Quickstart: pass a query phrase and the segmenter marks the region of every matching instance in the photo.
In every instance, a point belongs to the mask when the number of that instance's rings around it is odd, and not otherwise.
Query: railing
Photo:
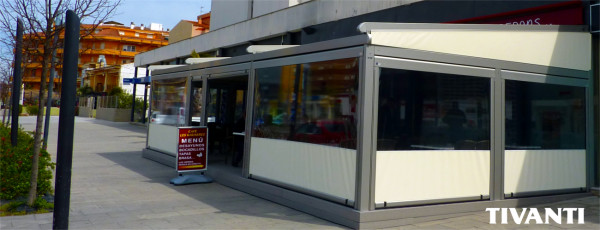
[[[80,97],[79,103],[79,107],[90,107],[94,109],[101,108],[114,108],[129,109],[131,108],[131,104],[128,100],[124,102],[122,97],[116,96],[94,96],[92,97]]]
[[[80,116],[87,116],[91,117],[96,116],[106,118],[100,114],[112,113],[123,113],[124,110],[129,110],[126,114],[131,114],[132,103],[132,99],[130,95],[126,96],[123,95],[119,96],[99,96],[79,97],[79,112]],[[143,115],[143,104],[141,98],[136,98],[136,103],[135,118],[140,120]],[[113,121],[126,121],[121,119],[113,119]],[[127,115],[127,120],[129,119],[129,115]],[[148,113],[148,108],[145,112]]]
[[[118,108],[131,107],[129,106],[124,106],[122,102],[120,105],[120,100],[118,96],[100,96],[102,97],[97,97],[98,103],[97,101],[97,106],[100,108]]]
[[[80,97],[79,100],[79,107],[88,107],[93,108],[94,106],[94,97]]]

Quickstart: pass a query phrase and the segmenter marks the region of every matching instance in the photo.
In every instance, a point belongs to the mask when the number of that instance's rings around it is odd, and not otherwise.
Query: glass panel
[[[546,84],[507,80],[506,85],[506,149],[585,149],[585,89],[580,87]]]
[[[245,109],[246,104],[245,103],[246,99],[246,95],[245,90],[236,90],[235,106],[234,117],[234,121],[237,123],[241,122],[244,123],[245,121],[245,113],[246,107]],[[241,128],[243,132],[243,130],[245,128]]]
[[[253,136],[266,138],[281,139],[356,149],[356,126],[357,118],[356,109],[358,82],[358,57],[336,60],[258,69],[256,71],[257,80]]]
[[[207,123],[211,123],[216,121],[217,112],[217,101],[218,95],[220,91],[217,89],[216,89],[212,88],[214,89],[209,89],[209,93],[207,109],[207,113],[208,120],[207,118]]]
[[[485,78],[447,74],[382,68],[380,77],[377,150],[451,150],[455,149],[470,150],[480,149],[485,150],[490,150],[490,80]]]
[[[156,80],[152,82],[152,114],[150,118],[150,123],[178,126],[183,126],[185,123],[185,100],[186,84],[187,80],[184,78],[178,78],[176,79]]]
[[[192,86],[191,111],[190,115],[191,117],[191,124],[194,126],[199,126],[201,121],[202,111],[203,96],[202,93],[202,82],[194,82],[193,81]]]

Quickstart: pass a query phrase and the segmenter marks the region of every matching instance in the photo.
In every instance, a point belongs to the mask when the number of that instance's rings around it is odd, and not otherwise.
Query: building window
[[[97,34],[102,30],[98,29],[97,29],[93,32],[96,34]]]
[[[95,44],[96,43],[92,43],[92,49],[96,49]]]
[[[103,41],[100,45],[100,49],[105,49],[105,44]]]
[[[125,34],[125,32],[123,31],[119,31],[119,35],[124,36]]]
[[[124,59],[123,61],[122,59],[122,64],[127,64],[128,62],[128,60]]]
[[[256,70],[257,81],[253,137],[287,140],[352,149],[356,149],[357,115],[356,111],[358,88],[358,58],[353,58],[266,68]]]
[[[139,37],[139,33],[136,32],[135,35],[135,37]]]
[[[506,80],[506,134],[506,150],[520,149],[585,149],[586,129],[585,89],[581,87],[536,83]]]
[[[177,78],[175,79],[169,79],[152,81],[152,94],[151,92],[152,113],[150,122],[164,125],[181,126],[185,124],[185,120],[183,116],[183,112],[185,107],[186,84],[187,82],[186,78]]]
[[[124,45],[123,47],[123,51],[127,51],[134,52],[136,51],[136,47],[133,45]]]
[[[147,38],[152,39],[155,37],[151,34],[147,34]]]
[[[490,150],[490,79],[450,74],[382,68],[380,77],[379,102],[377,134],[377,150]]]

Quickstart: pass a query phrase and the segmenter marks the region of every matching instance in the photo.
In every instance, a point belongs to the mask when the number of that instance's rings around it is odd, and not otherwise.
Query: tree
[[[117,87],[112,88],[108,93],[109,96],[118,96],[125,93],[125,92],[122,88],[117,86]]]
[[[85,97],[94,94],[93,88],[92,88],[87,84],[83,85],[85,86],[80,87],[77,91],[77,96],[81,97]]]
[[[197,50],[193,49],[190,55],[191,58],[200,58],[200,55],[195,51]]]
[[[24,21],[25,32],[23,50],[25,59],[31,59],[40,60],[42,72],[38,97],[38,107],[39,111],[43,111],[45,93],[47,77],[51,68],[52,54],[59,46],[54,40],[55,36],[59,36],[64,31],[64,27],[60,26],[63,16],[67,10],[73,10],[79,17],[83,21],[91,21],[93,25],[97,25],[111,16],[115,13],[115,9],[119,5],[121,0],[58,0],[54,1],[50,0],[41,1],[37,0],[18,0],[4,1],[0,1],[0,29],[6,39],[1,39],[7,46],[12,47],[15,40],[14,36],[16,29],[16,19],[20,18]],[[42,143],[41,139],[43,127],[43,113],[38,113],[34,138],[32,173],[30,183],[30,188],[27,201],[28,205],[32,206],[37,194],[37,183],[39,159]],[[92,28],[88,33],[90,33],[96,29]],[[82,34],[83,37],[88,34]]]

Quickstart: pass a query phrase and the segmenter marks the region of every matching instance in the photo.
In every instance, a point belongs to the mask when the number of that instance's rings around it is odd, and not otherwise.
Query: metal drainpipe
[[[135,67],[134,73],[133,86],[132,104],[131,114],[131,118],[130,121],[133,122],[134,122],[135,106],[136,92],[136,88],[137,84],[136,83],[138,71],[138,67]]]
[[[144,124],[146,123],[147,103],[147,83],[144,83],[144,95],[143,108],[142,123]],[[146,66],[146,80],[148,79],[149,75],[149,66]]]

